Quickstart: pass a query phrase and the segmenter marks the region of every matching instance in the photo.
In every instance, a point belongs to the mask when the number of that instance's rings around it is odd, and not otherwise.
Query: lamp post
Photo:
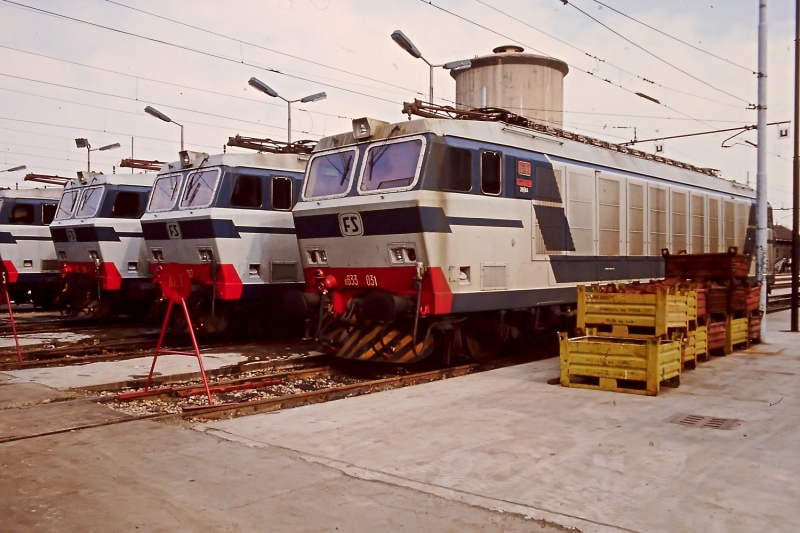
[[[250,86],[269,96],[279,98],[285,101],[288,107],[288,128],[287,139],[289,144],[291,144],[291,104],[299,102],[302,103],[310,103],[319,101],[325,99],[327,95],[323,92],[318,93],[307,96],[300,99],[293,100],[289,100],[281,96],[273,89],[256,78],[252,76],[248,82]]]
[[[180,144],[180,150],[184,152],[184,126],[176,122],[167,116],[163,113],[150,106],[146,106],[144,110],[146,113],[165,122],[172,123],[180,127],[180,133],[181,137]]]
[[[120,144],[116,143],[100,147],[96,149],[92,149],[87,138],[76,138],[75,141],[77,148],[87,148],[87,172],[90,172],[90,155],[91,151],[105,151],[120,148]]]
[[[0,170],[0,172],[12,172],[24,170],[27,168],[25,165],[23,165],[14,167],[8,169]]]
[[[390,36],[396,43],[413,57],[418,59],[422,59],[429,67],[429,103],[433,104],[433,74],[434,68],[442,67],[446,70],[453,70],[455,71],[471,67],[471,60],[459,60],[441,64],[431,64],[428,60],[423,57],[421,53],[405,34],[399,30],[395,30]]]

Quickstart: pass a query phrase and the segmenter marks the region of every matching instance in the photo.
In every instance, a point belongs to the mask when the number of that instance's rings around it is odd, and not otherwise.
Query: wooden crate
[[[723,355],[725,354],[727,331],[727,324],[726,317],[722,320],[711,318],[708,323],[707,330],[707,344],[709,353]]]
[[[682,364],[682,370],[695,369],[697,364],[697,346],[696,329],[692,329],[690,328],[687,335],[683,341],[683,350],[681,362]]]
[[[566,333],[559,333],[560,343],[560,381],[562,386],[649,395],[657,395],[662,385],[676,387],[680,385],[681,371],[681,350],[680,341],[670,341],[659,339],[623,339],[607,337],[584,337],[569,339]]]
[[[598,336],[641,338],[661,337],[666,338],[671,331],[676,329],[685,330],[687,326],[688,315],[687,306],[688,298],[686,294],[665,286],[657,287],[654,294],[590,292],[585,286],[578,286],[578,309],[577,326],[579,334]]]
[[[730,354],[736,349],[745,348],[749,348],[749,324],[748,317],[736,318],[729,314],[726,335],[726,353]]]

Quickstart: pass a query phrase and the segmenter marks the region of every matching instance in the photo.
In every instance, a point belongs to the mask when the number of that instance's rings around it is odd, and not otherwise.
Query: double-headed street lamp
[[[423,57],[421,53],[405,34],[401,30],[396,30],[391,34],[391,38],[402,48],[414,58],[421,59],[429,66],[429,103],[433,104],[433,72],[434,68],[442,67],[446,70],[451,70],[455,71],[471,67],[471,60],[459,60],[437,65],[431,64],[428,60]]]
[[[322,92],[310,95],[300,99],[293,100],[289,100],[281,96],[273,89],[254,77],[251,77],[248,83],[250,86],[272,97],[280,98],[286,102],[288,106],[288,128],[287,139],[289,144],[291,144],[291,104],[299,102],[302,103],[309,103],[319,101],[326,98],[326,93]]]
[[[116,143],[104,146],[96,149],[92,149],[87,138],[76,138],[75,141],[77,148],[87,148],[87,172],[90,172],[90,155],[91,151],[105,151],[120,148],[120,144]]]
[[[14,167],[8,169],[0,170],[0,172],[12,172],[24,170],[27,168],[25,165],[23,165]]]
[[[180,150],[184,152],[184,126],[176,122],[161,112],[150,106],[146,106],[144,110],[146,113],[165,122],[172,123],[179,126],[181,135],[180,146]]]

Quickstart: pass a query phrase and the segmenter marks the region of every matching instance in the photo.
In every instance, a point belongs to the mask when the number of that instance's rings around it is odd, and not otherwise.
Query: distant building
[[[792,252],[792,229],[779,225],[774,225],[773,230],[773,235],[774,241],[773,245],[775,256],[775,262],[776,268],[781,267],[780,272],[787,271],[790,264]]]

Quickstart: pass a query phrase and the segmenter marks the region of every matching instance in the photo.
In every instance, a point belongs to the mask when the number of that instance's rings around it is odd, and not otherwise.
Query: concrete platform
[[[554,359],[477,375],[275,413],[217,422],[198,429],[254,446],[276,446],[361,479],[376,480],[483,507],[518,513],[588,532],[707,532],[800,531],[800,405],[798,379],[800,368],[800,336],[779,332],[788,328],[788,314],[770,315],[770,343],[710,361],[685,374],[683,384],[655,398],[552,386],[546,380],[558,375],[558,361]],[[728,430],[689,427],[668,421],[680,413],[741,420],[738,426]]]

